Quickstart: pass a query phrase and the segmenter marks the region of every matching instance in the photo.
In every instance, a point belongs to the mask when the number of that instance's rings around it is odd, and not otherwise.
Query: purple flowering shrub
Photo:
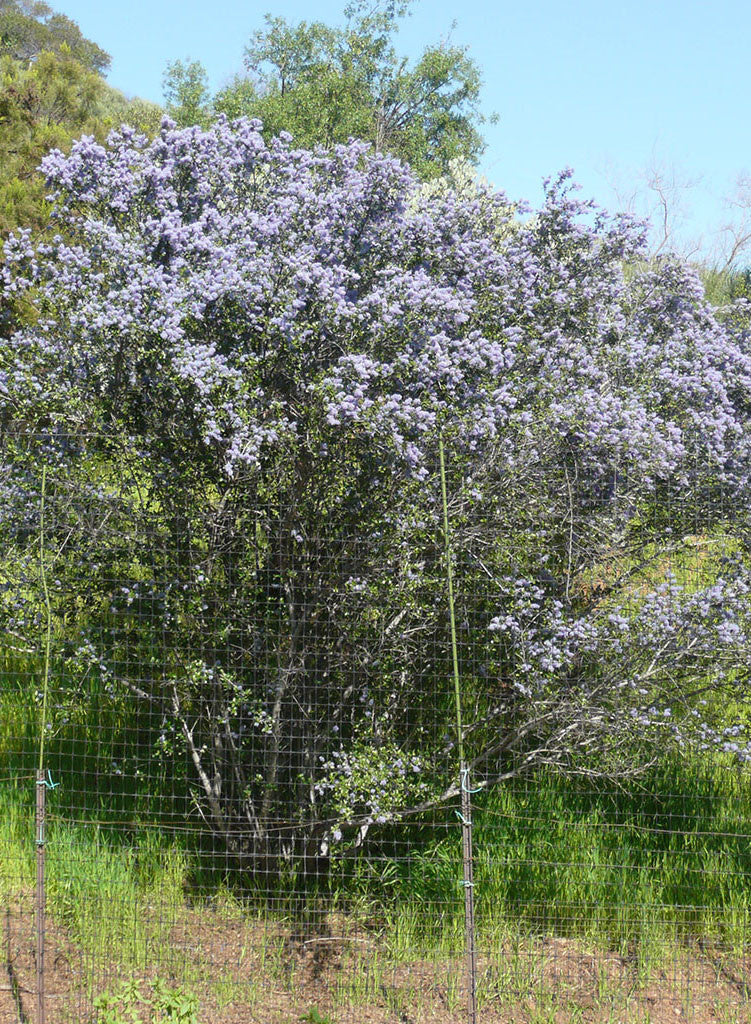
[[[617,769],[622,774],[641,766],[628,760],[629,747],[645,740],[718,748],[745,761],[751,760],[751,744],[745,735],[748,722],[715,728],[708,720],[718,708],[708,709],[705,697],[720,693],[742,695],[748,682],[751,575],[739,558],[723,558],[724,577],[718,574],[710,585],[695,587],[677,583],[672,573],[644,593],[620,594],[618,600],[574,608],[529,579],[509,578],[501,581],[504,611],[488,625],[512,663],[507,694],[492,711],[496,721],[504,719],[520,698],[535,710],[525,719],[528,740],[520,751],[522,763],[540,761],[595,774],[602,761],[582,759],[584,753],[626,756]],[[508,749],[518,741],[511,730],[502,735],[501,749]],[[575,681],[576,700],[565,690]],[[518,761],[507,774],[518,773]]]
[[[176,422],[188,424],[225,475],[260,466],[284,448],[337,443],[346,432],[377,437],[421,473],[425,445],[438,427],[461,435],[471,448],[498,438],[537,452],[563,442],[577,447],[579,458],[600,473],[625,460],[649,478],[676,472],[689,453],[706,460],[727,480],[743,479],[748,460],[744,413],[749,377],[748,354],[703,302],[698,278],[671,261],[626,282],[623,262],[641,255],[641,230],[622,218],[609,219],[572,198],[565,174],[549,185],[547,203],[530,225],[498,242],[498,222],[489,203],[448,192],[409,203],[418,188],[405,167],[356,143],[317,153],[291,150],[288,138],[264,145],[257,122],[220,122],[210,130],[165,128],[152,144],[125,127],[105,148],[84,137],[67,157],[55,152],[43,162],[64,234],[35,246],[24,233],[6,245],[5,291],[25,294],[36,308],[33,327],[16,335],[3,367],[6,390],[16,378],[17,351],[37,362],[36,401],[61,410],[67,430],[78,422],[91,429],[162,433],[168,404]],[[497,195],[494,207],[509,214],[508,202]]]
[[[690,269],[670,258],[642,271],[643,229],[575,199],[567,172],[548,184],[545,204],[528,223],[514,222],[508,200],[487,190],[421,190],[406,167],[355,142],[326,151],[294,150],[287,136],[265,144],[256,121],[218,122],[208,131],[165,124],[153,143],[124,127],[104,147],[87,138],[44,161],[59,232],[36,242],[23,232],[5,244],[4,297],[29,313],[0,355],[0,414],[9,438],[40,430],[47,448],[31,457],[6,443],[1,485],[9,497],[0,527],[19,557],[35,542],[41,461],[53,462],[67,481],[50,529],[67,561],[68,589],[82,577],[74,640],[57,634],[70,679],[94,670],[158,723],[148,742],[175,758],[207,821],[235,849],[262,865],[323,850],[347,833],[363,843],[370,827],[453,798],[457,792],[436,442],[439,431],[446,443],[469,758],[482,786],[539,763],[592,772],[641,763],[640,743],[671,740],[724,748],[743,726],[721,720],[721,694],[743,695],[748,657],[748,586],[742,509],[748,504],[751,368],[744,317],[717,318]],[[731,558],[704,564],[692,582],[671,579],[659,559],[690,533],[734,538]],[[606,566],[614,571],[602,589],[582,585]]]

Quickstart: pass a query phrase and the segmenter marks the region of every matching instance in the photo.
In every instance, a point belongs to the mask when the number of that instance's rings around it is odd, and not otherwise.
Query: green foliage
[[[53,148],[68,150],[73,140],[83,134],[90,134],[102,140],[110,129],[125,121],[148,133],[155,131],[161,117],[160,108],[140,100],[128,101],[122,94],[108,86],[102,78],[66,53],[43,52],[30,64],[7,55],[0,58],[0,234],[5,235],[19,226],[41,228],[46,223],[49,211],[45,198],[45,184],[37,168],[43,156]]]
[[[195,124],[206,126],[211,119],[210,108],[210,94],[206,70],[200,62],[187,59],[174,61],[167,66],[163,78],[163,90],[167,114],[181,126]]]
[[[69,56],[87,70],[100,73],[107,70],[111,61],[110,55],[92,41],[83,36],[77,24],[65,15],[54,12],[50,6],[38,0],[0,0],[0,53],[30,64],[43,52],[53,52],[63,56]]]
[[[331,1020],[328,1016],[322,1015],[316,1007],[312,1007],[307,1013],[300,1017],[300,1020],[309,1024],[331,1024]]]
[[[730,268],[719,269],[705,266],[698,269],[705,288],[707,300],[715,306],[723,306],[733,303],[739,299],[751,299],[751,269],[738,270]]]
[[[355,744],[348,758],[334,758],[326,766],[330,773],[329,780],[333,810],[342,820],[346,820],[356,813],[362,813],[373,793],[379,793],[379,804],[384,821],[392,813],[408,805],[414,799],[428,798],[430,794],[428,785],[419,779],[415,782],[409,773],[419,775],[424,770],[419,756],[413,755],[408,759],[396,744],[384,743],[378,746],[373,745],[372,737]],[[408,761],[407,773],[401,772]]]
[[[243,115],[260,118],[269,136],[288,130],[298,146],[332,145],[356,137],[370,141],[379,150],[392,153],[409,162],[420,177],[428,179],[444,173],[453,159],[476,160],[484,147],[479,128],[483,121],[478,105],[481,82],[478,68],[463,48],[442,44],[427,47],[413,67],[397,53],[394,42],[399,20],[410,8],[410,3],[350,4],[346,10],[347,22],[343,28],[332,28],[320,22],[290,24],[282,17],[267,15],[265,28],[254,33],[246,50],[247,77],[239,76],[214,98],[214,111],[233,117]],[[203,82],[203,70],[193,64],[181,67],[182,81]],[[202,102],[195,110],[198,124],[206,113],[205,94],[201,92]]]
[[[97,997],[93,1002],[99,1024],[145,1024],[150,1021],[156,1024],[198,1024],[198,1001],[193,994],[180,988],[171,988],[157,977],[149,989],[142,988],[133,980],[123,982],[115,988]]]
[[[157,978],[152,987],[152,1004],[158,1019],[166,1024],[198,1024],[197,1012],[198,1008],[198,1001],[193,994],[180,988],[171,988]]]

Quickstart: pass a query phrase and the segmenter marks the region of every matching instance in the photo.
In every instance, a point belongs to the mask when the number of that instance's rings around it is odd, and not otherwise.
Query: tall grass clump
[[[110,837],[102,830],[59,824],[51,830],[48,845],[48,907],[53,916],[66,926],[69,935],[86,952],[128,967],[145,967],[161,962],[168,951],[170,930],[184,908],[188,861],[185,851],[174,845],[168,845],[152,830],[144,830],[126,842]]]

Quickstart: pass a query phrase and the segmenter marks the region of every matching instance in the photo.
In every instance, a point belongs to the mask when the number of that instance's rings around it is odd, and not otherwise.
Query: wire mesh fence
[[[0,528],[2,892],[5,962],[0,1021],[366,1022],[748,1020],[751,802],[747,747],[749,643],[748,517],[706,464],[661,483],[619,471],[595,472],[572,451],[511,460],[501,448],[468,460],[459,439],[447,438],[444,476],[438,442],[419,472],[399,467],[370,440],[302,462],[221,474],[188,438],[6,433],[2,436]]]

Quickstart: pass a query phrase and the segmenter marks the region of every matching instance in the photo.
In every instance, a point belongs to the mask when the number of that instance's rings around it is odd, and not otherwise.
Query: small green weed
[[[98,996],[94,1001],[97,1024],[200,1024],[198,1017],[198,1001],[194,994],[179,988],[171,988],[158,978],[148,991],[144,991],[136,980],[125,981],[115,988]]]
[[[313,1007],[304,1015],[300,1017],[300,1020],[306,1024],[334,1024],[329,1017],[321,1014],[317,1008]]]
[[[199,1024],[197,1015],[198,1011],[198,1000],[194,994],[179,988],[170,988],[158,979],[153,985],[152,996],[152,1005],[156,1013],[156,1020],[165,1024]]]

